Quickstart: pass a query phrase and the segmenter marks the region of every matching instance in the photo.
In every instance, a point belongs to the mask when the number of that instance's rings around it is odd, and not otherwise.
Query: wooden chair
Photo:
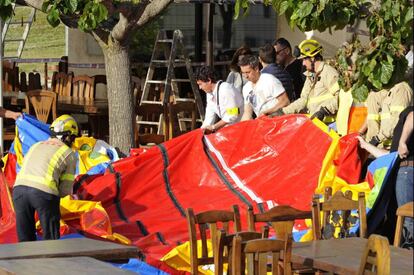
[[[396,213],[397,215],[397,221],[395,233],[394,242],[394,246],[400,247],[401,243],[401,239],[403,229],[404,221],[406,217],[414,218],[413,208],[414,204],[414,202],[410,202],[408,203],[403,205],[398,208]]]
[[[95,81],[94,78],[86,75],[79,75],[81,76],[77,76],[73,77],[72,84],[72,96],[77,98],[81,98],[94,99],[95,97],[95,93],[94,89],[95,85]]]
[[[136,122],[134,131],[135,133],[135,142],[137,146],[141,145],[145,146],[149,144],[159,144],[165,141],[165,136],[162,132],[163,122],[164,109],[162,105],[156,104],[145,104],[137,107],[136,112],[138,118]]]
[[[274,207],[271,209],[262,213],[258,213],[254,214],[252,206],[248,208],[248,231],[256,231],[256,223],[270,223],[275,233],[276,239],[284,239],[287,234],[291,234],[292,232],[295,220],[302,219],[312,219],[312,211],[302,211],[294,208],[287,205],[280,205]]]
[[[252,207],[248,207],[248,231],[256,231],[256,223],[265,223],[270,224],[275,234],[276,239],[282,240],[285,239],[287,234],[292,234],[294,224],[296,220],[305,219],[312,219],[312,212],[299,210],[287,205],[280,205],[272,208],[262,213],[256,213],[255,215]],[[312,273],[312,270],[306,267],[299,265],[293,265],[292,268],[294,274],[305,273],[307,274]]]
[[[358,195],[358,201],[352,201],[352,192],[348,191],[344,194],[340,191],[336,192],[332,197],[332,190],[329,186],[325,191],[325,202],[320,202],[319,198],[314,196],[312,203],[312,219],[314,238],[316,240],[334,238],[336,228],[340,228],[339,237],[342,238],[355,236],[349,232],[350,224],[356,222],[355,216],[351,216],[351,210],[358,210],[359,220],[359,236],[365,239],[367,230],[366,210],[365,203],[365,194],[361,192]],[[321,210],[322,212],[322,220],[321,217]]]
[[[213,255],[216,251],[218,231],[223,228],[226,233],[229,233],[229,223],[233,222],[234,232],[238,232],[241,230],[240,215],[238,205],[233,205],[233,211],[219,210],[211,210],[195,214],[192,208],[187,208],[186,214],[189,234],[190,250],[191,274],[198,274],[198,267],[203,265],[214,264],[214,256],[209,256],[207,247],[208,233],[209,233],[212,246]],[[201,240],[201,255],[198,255],[197,246],[197,234]],[[199,234],[197,232],[196,227],[198,227]]]
[[[39,73],[31,72],[29,73],[28,82],[28,91],[35,90],[37,90],[42,89],[41,82],[41,78]]]
[[[232,267],[232,274],[235,275],[245,274],[246,267],[247,265],[247,274],[252,275],[264,275],[268,274],[268,265],[269,261],[268,254],[271,253],[271,274],[283,274],[287,275],[292,273],[291,268],[292,242],[292,235],[288,234],[284,240],[277,240],[265,239],[251,240],[243,243],[239,236],[235,236],[233,240]],[[278,264],[281,260],[280,253],[283,252],[283,264]],[[245,263],[247,258],[247,264]]]
[[[38,120],[45,123],[49,123],[56,119],[56,93],[51,91],[43,90],[36,90],[27,92],[25,102],[26,100],[26,112],[30,114],[33,113],[31,111],[32,107]],[[50,118],[50,114],[52,115]]]
[[[242,242],[251,240],[264,238],[267,233],[262,233],[254,232],[250,231],[238,232],[234,234],[227,234],[224,230],[220,230],[217,237],[217,247],[215,252],[213,256],[214,256],[215,275],[219,275],[224,274],[224,263],[228,263],[227,274],[231,274],[232,268],[231,258],[232,256],[232,246],[234,237],[236,236],[240,237]]]
[[[2,81],[4,90],[7,91],[19,91],[19,76],[18,67],[17,67],[13,65],[11,66],[3,66],[3,77]]]
[[[170,134],[170,138],[173,138],[190,131],[194,130],[196,127],[196,115],[197,117],[196,103],[192,101],[181,101],[174,104],[169,104],[169,119],[170,127],[169,125]],[[188,129],[187,125],[188,121],[190,123],[190,127]]]
[[[52,78],[52,90],[60,96],[67,96],[67,97],[71,96],[72,88],[73,74],[72,72],[67,74],[63,72],[54,72]]]
[[[367,245],[363,254],[358,274],[367,275],[375,274],[380,275],[390,275],[390,249],[388,239],[382,236],[373,234],[369,237]]]

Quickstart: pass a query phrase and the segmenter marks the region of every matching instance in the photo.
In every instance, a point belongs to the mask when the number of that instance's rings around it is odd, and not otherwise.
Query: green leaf
[[[240,11],[241,6],[240,8],[241,2],[243,0],[237,0],[235,4],[234,11],[234,20],[238,19]]]
[[[411,21],[413,20],[413,6],[409,7],[405,15],[403,23],[406,24]]]
[[[365,76],[367,76],[371,74],[375,67],[377,63],[375,59],[372,59],[369,63],[364,66],[363,67],[363,72]]]
[[[310,1],[304,1],[306,2],[302,2],[298,10],[298,16],[301,18],[308,16],[312,11],[314,6],[313,5]]]
[[[383,84],[387,84],[391,78],[394,68],[394,66],[393,65],[386,62],[382,62],[381,65],[381,75],[380,79]]]
[[[52,27],[55,27],[59,25],[60,23],[59,15],[59,11],[54,7],[52,7],[49,11],[49,12],[46,18],[47,18],[47,20]]]
[[[368,89],[364,83],[363,85],[359,86],[354,85],[354,86],[352,89],[352,94],[354,99],[358,102],[364,102],[366,99],[368,95],[369,90]]]
[[[279,8],[279,12],[280,14],[284,14],[289,7],[289,2],[287,1],[282,1],[280,4]]]
[[[4,20],[9,19],[12,15],[13,10],[11,5],[5,5],[7,6],[2,6],[0,10],[0,18]]]
[[[75,13],[77,9],[78,3],[78,1],[76,0],[66,0],[66,6],[70,9],[68,10],[72,13]]]

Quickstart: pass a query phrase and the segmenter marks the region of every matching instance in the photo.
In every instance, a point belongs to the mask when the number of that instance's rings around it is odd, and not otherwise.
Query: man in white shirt
[[[199,88],[207,93],[207,104],[205,118],[201,127],[207,135],[208,134],[214,132],[227,125],[239,122],[243,113],[243,99],[239,91],[236,90],[231,84],[218,80],[217,74],[208,66],[202,66],[197,72],[195,77]],[[221,120],[217,121],[217,116]]]
[[[250,55],[242,58],[239,64],[242,73],[245,78],[250,81],[243,86],[244,110],[242,121],[252,119],[254,111],[257,117],[264,115],[269,115],[286,106],[290,103],[288,96],[281,82],[277,78],[270,74],[260,73],[259,60],[256,56]]]

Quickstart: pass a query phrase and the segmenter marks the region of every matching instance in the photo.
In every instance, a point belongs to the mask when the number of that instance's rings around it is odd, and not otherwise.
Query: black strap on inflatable
[[[165,239],[160,232],[156,232],[157,239],[164,245],[167,245],[167,241],[166,243]]]
[[[128,223],[130,223],[129,222],[122,209],[120,199],[119,199],[121,188],[121,175],[119,172],[115,172],[115,179],[117,191],[116,189],[116,195],[113,201],[115,204],[118,215],[122,220]]]
[[[224,174],[221,170],[219,166],[212,156],[205,142],[204,137],[202,140],[204,146],[204,150],[207,156],[213,167],[214,168],[221,179],[231,192],[232,192],[244,203],[249,207],[252,207],[252,205],[246,197],[240,192],[233,187]]]
[[[77,181],[73,184],[73,193],[76,194],[79,189],[82,185],[84,182],[85,184],[86,179],[90,177],[90,175],[86,174],[82,174],[84,175],[81,175]]]
[[[259,209],[261,213],[264,213],[265,211],[263,204],[264,203],[259,203],[257,204]]]
[[[137,220],[136,223],[136,224],[143,236],[145,236],[149,235],[149,233],[147,229],[141,221]]]
[[[183,208],[180,204],[175,196],[172,192],[167,169],[169,165],[169,160],[167,151],[164,145],[160,144],[156,146],[160,149],[163,160],[164,166],[163,172],[163,176],[166,188],[167,193],[175,206],[182,216],[185,217],[185,212]]]

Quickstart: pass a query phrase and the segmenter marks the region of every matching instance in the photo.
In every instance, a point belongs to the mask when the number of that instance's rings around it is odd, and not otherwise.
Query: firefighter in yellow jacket
[[[38,214],[43,233],[43,239],[60,239],[59,225],[60,221],[60,198],[72,193],[72,188],[76,167],[76,158],[75,154],[70,147],[79,131],[76,121],[70,115],[62,115],[53,122],[50,128],[51,136],[49,140],[39,142],[33,145],[25,156],[22,167],[16,179],[13,191],[13,199],[16,216],[16,225],[18,238],[20,242],[25,241],[36,241],[35,216],[35,210]]]
[[[413,91],[407,82],[403,81],[395,85],[390,89],[386,89],[376,92],[373,91],[369,93],[367,100],[367,109],[368,113],[366,123],[360,130],[361,135],[366,132],[366,141],[376,146],[380,145],[385,148],[391,145],[393,131],[399,119],[399,116],[402,111],[411,104],[412,106],[413,95]]]
[[[323,62],[322,51],[322,46],[315,40],[309,39],[301,42],[299,46],[301,54],[300,58],[303,59],[303,64],[306,68],[306,80],[303,87],[300,98],[290,104],[282,109],[282,114],[307,113],[318,118],[326,123],[330,123],[334,121],[334,117],[338,109],[338,95],[340,89],[338,83],[338,72],[331,66]]]

